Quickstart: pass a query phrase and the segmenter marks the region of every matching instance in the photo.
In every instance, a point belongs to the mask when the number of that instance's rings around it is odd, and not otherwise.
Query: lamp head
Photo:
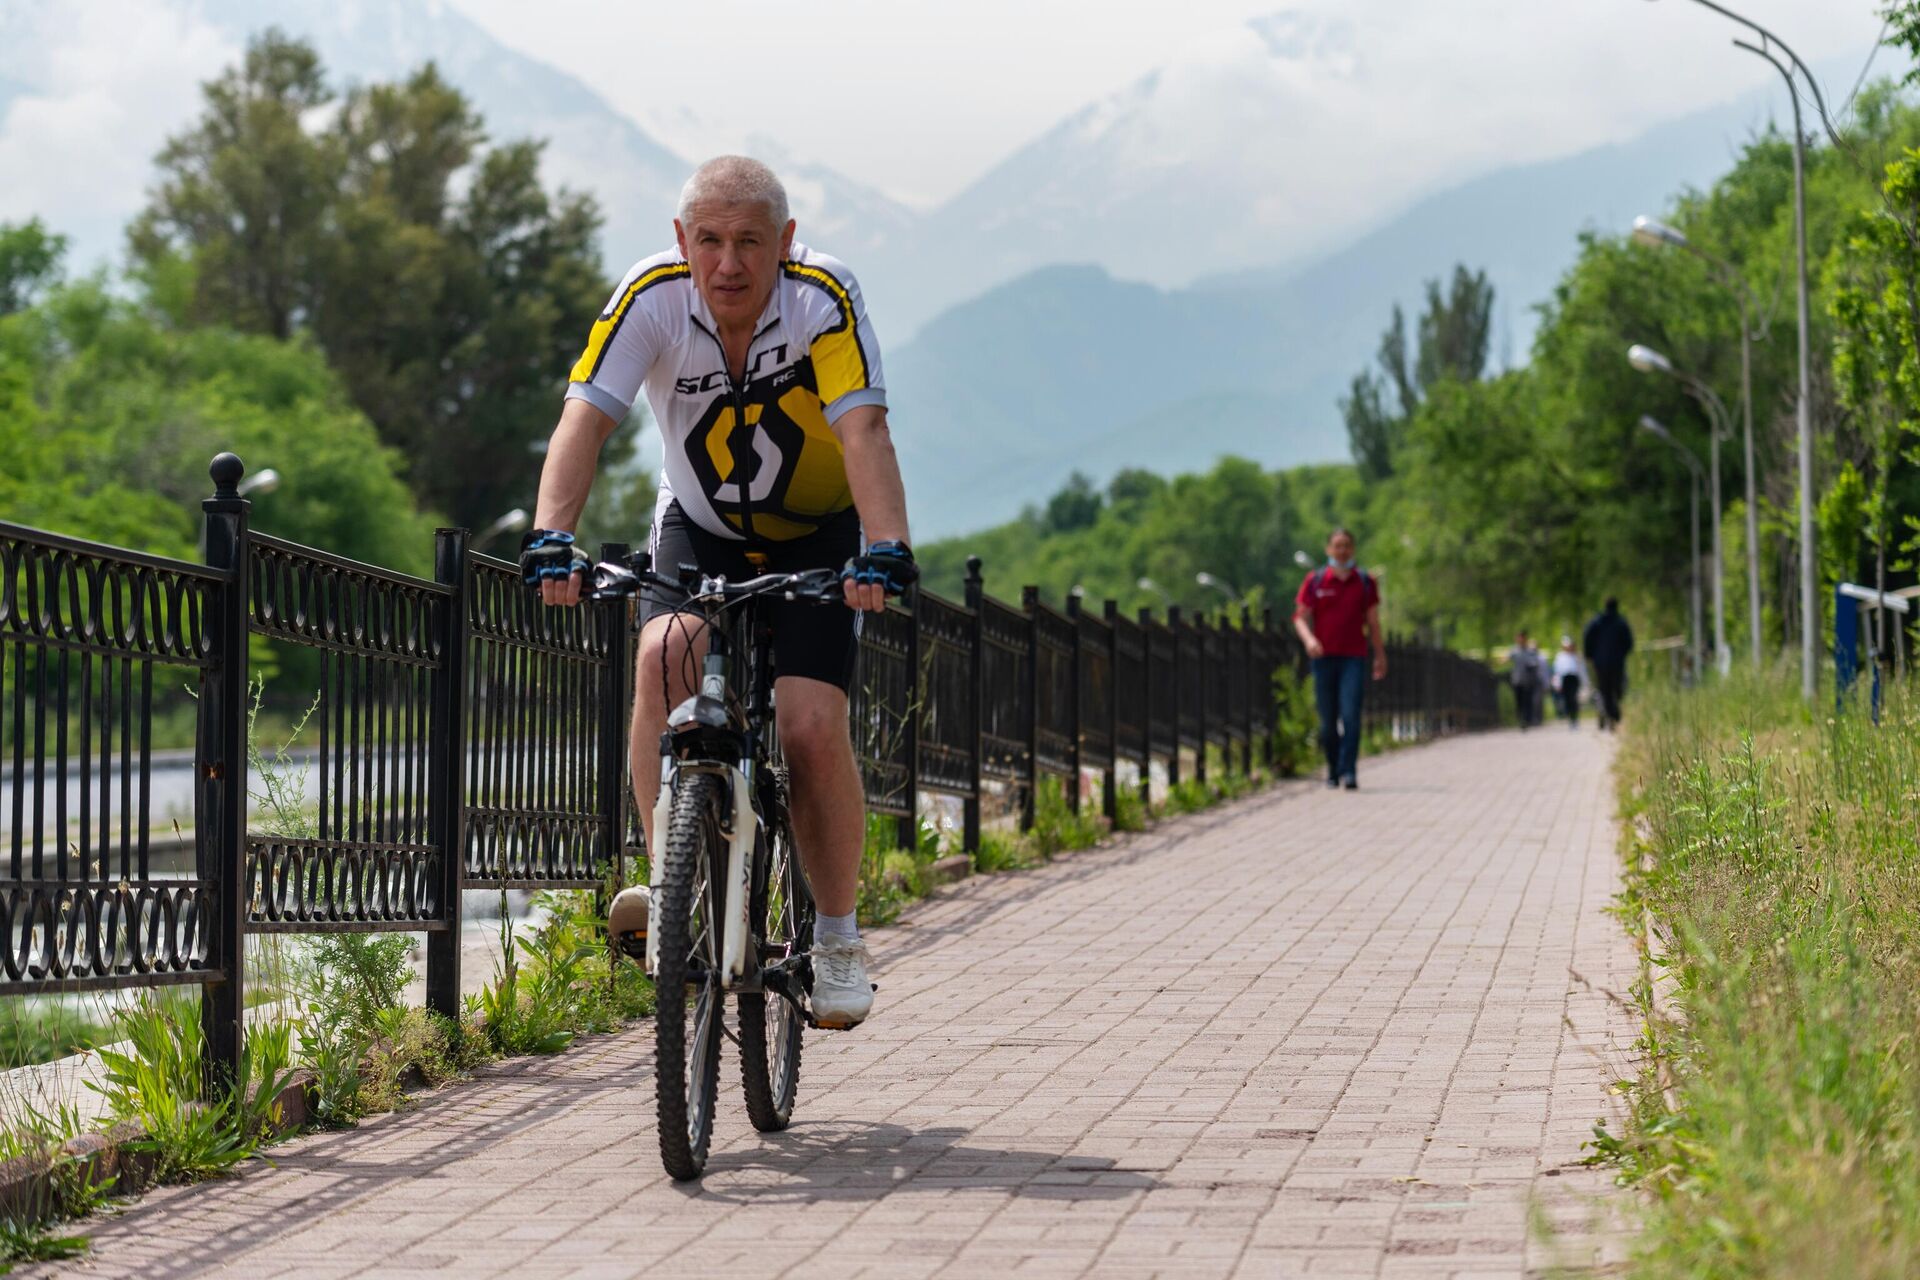
[[[265,468],[241,481],[237,487],[237,491],[240,496],[272,493],[279,486],[281,479],[280,473],[275,468]]]
[[[1635,218],[1632,226],[1631,237],[1636,243],[1655,248],[1670,246],[1687,248],[1689,242],[1683,233],[1664,223],[1650,217],[1642,215]]]
[[[1670,375],[1674,374],[1674,366],[1663,354],[1642,344],[1634,344],[1629,348],[1628,359],[1633,368],[1641,372],[1656,372]]]
[[[1303,567],[1311,567],[1314,563],[1312,557],[1307,554],[1304,550],[1296,550],[1293,554],[1293,559],[1298,566]]]
[[[1664,440],[1671,440],[1671,434],[1666,426],[1650,415],[1642,415],[1638,424],[1640,428]]]

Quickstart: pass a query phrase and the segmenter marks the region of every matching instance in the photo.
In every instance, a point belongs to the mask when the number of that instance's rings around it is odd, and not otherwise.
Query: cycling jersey
[[[731,379],[716,322],[696,287],[687,260],[675,249],[640,261],[627,274],[594,325],[584,351],[571,371],[567,397],[583,399],[617,420],[624,418],[643,385],[666,447],[660,510],[676,500],[698,527],[733,540],[786,541],[809,534],[852,506],[841,446],[830,425],[852,407],[886,404],[878,345],[857,284],[842,263],[795,242],[780,272],[749,349],[743,380]]]

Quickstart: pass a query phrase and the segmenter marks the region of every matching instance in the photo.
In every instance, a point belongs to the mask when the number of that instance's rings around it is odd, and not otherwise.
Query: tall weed
[[[1065,786],[1059,777],[1048,775],[1040,779],[1035,802],[1034,820],[1029,836],[1040,857],[1050,858],[1062,852],[1086,849],[1097,843],[1105,834],[1105,823],[1091,811],[1075,812],[1070,805]]]
[[[1920,848],[1916,847],[1914,779],[1920,778],[1920,724],[1910,695],[1897,689],[1878,728],[1862,713],[1810,715],[1785,674],[1736,678],[1695,691],[1653,690],[1634,699],[1617,765],[1631,843],[1624,915],[1652,914],[1661,959],[1676,979],[1676,1015],[1648,1018],[1646,1071],[1633,1083],[1626,1130],[1599,1136],[1597,1151],[1651,1193],[1638,1272],[1644,1276],[1909,1278],[1920,1251],[1920,942]],[[1678,1110],[1668,1111],[1656,1072],[1669,1067]]]
[[[88,1085],[102,1093],[114,1119],[136,1121],[145,1133],[129,1147],[152,1156],[158,1182],[194,1182],[226,1172],[271,1140],[280,1118],[279,1096],[289,1080],[292,1057],[291,1028],[283,1023],[260,1026],[249,1031],[236,1078],[210,1101],[203,1100],[204,1043],[199,1019],[175,1004],[146,997],[116,1013],[117,1029],[128,1048],[99,1050],[104,1079]]]

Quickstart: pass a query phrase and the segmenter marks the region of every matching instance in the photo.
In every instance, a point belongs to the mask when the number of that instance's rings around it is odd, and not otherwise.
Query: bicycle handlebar
[[[732,602],[763,595],[780,595],[791,601],[820,604],[844,603],[839,571],[825,568],[794,573],[768,573],[737,583],[729,582],[725,578],[691,574],[682,579],[669,578],[652,570],[650,554],[641,551],[622,561],[603,561],[592,566],[587,599],[599,601],[629,598],[645,587],[672,593],[689,602],[701,601]]]

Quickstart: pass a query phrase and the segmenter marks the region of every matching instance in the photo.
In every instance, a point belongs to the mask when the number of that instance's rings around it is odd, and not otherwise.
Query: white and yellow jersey
[[[841,446],[830,425],[854,406],[886,404],[878,345],[857,285],[843,263],[794,243],[755,331],[742,381],[731,380],[714,318],[694,285],[689,266],[677,249],[647,258],[630,269],[594,325],[584,351],[571,371],[567,397],[583,399],[617,420],[624,419],[642,386],[665,441],[665,464],[661,503],[676,500],[698,526],[726,538],[783,541],[806,535],[852,505]]]

